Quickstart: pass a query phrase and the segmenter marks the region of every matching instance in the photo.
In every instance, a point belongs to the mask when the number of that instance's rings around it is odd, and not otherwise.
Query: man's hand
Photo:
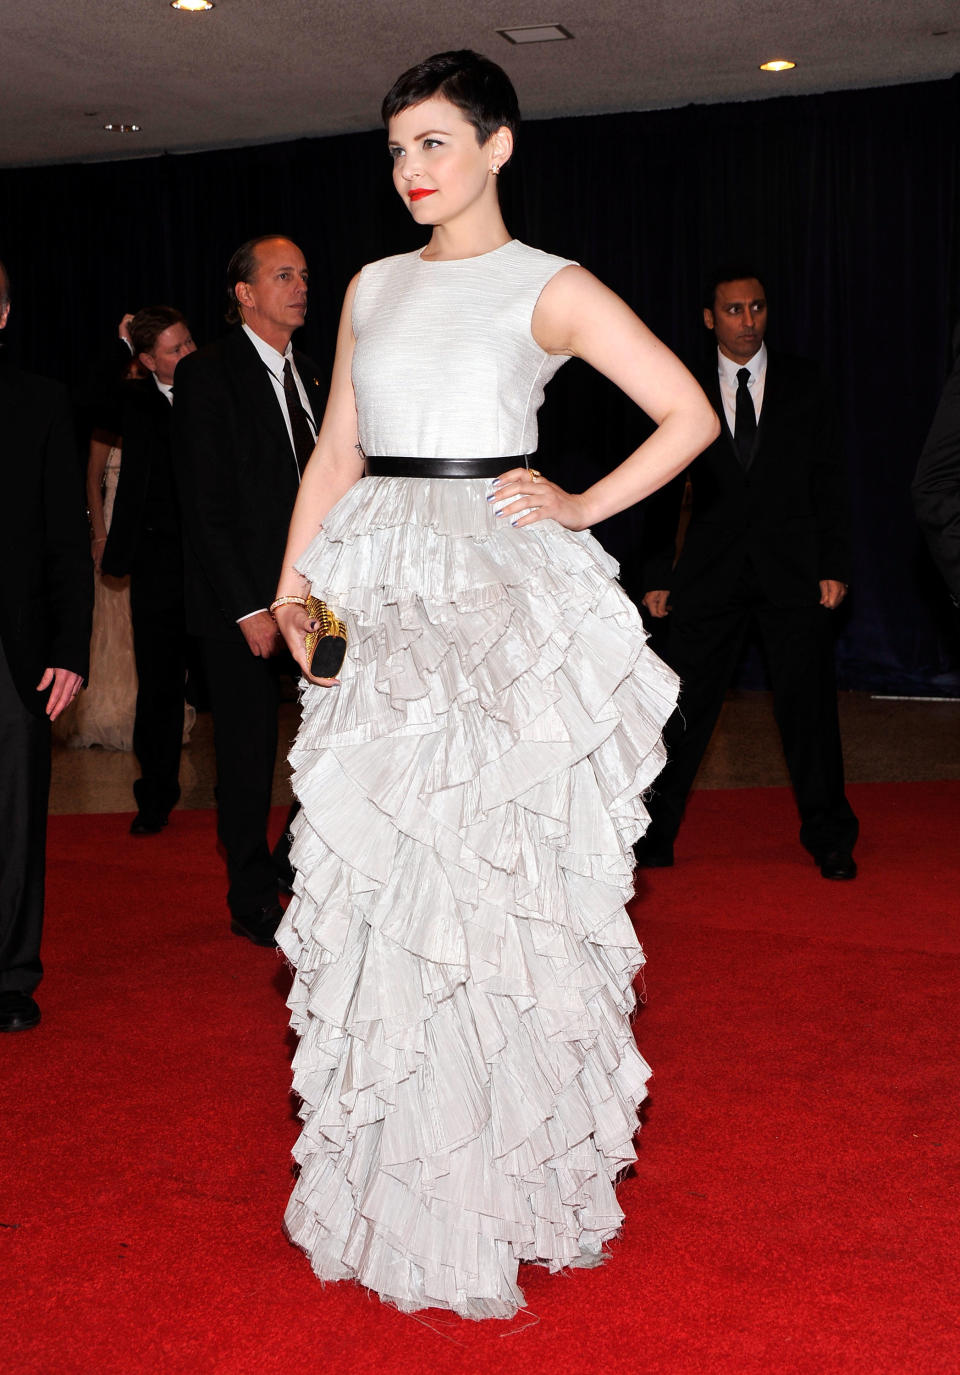
[[[282,641],[275,622],[269,612],[261,611],[238,622],[240,628],[254,657],[270,658],[280,652]]]
[[[845,598],[847,591],[847,585],[836,580],[822,579],[819,583],[821,593],[820,604],[829,610],[835,610]]]
[[[52,723],[74,699],[80,690],[83,680],[80,675],[68,669],[47,667],[37,687],[38,692],[44,691],[53,684],[46,707],[46,713]]]
[[[642,604],[653,618],[659,619],[664,618],[669,614],[669,591],[660,589],[647,592],[642,599]]]

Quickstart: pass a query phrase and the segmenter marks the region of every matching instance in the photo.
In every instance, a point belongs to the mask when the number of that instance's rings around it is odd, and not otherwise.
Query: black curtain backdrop
[[[731,256],[757,263],[771,302],[768,338],[773,345],[822,360],[840,395],[854,509],[855,579],[841,623],[839,667],[842,686],[911,695],[960,693],[960,645],[948,599],[916,533],[909,500],[909,482],[949,366],[951,330],[960,313],[960,76],[945,82],[660,112],[537,121],[524,126],[514,164],[501,179],[506,222],[516,237],[584,263],[615,290],[685,359],[696,362],[710,342],[701,322],[701,279],[715,261]],[[0,254],[10,270],[14,293],[7,348],[22,365],[77,384],[112,338],[122,312],[160,301],[184,308],[200,343],[223,331],[223,270],[234,247],[253,234],[281,231],[302,246],[311,269],[310,312],[297,344],[323,364],[330,364],[342,294],[350,277],[365,261],[418,246],[423,240],[392,188],[383,133],[375,132],[214,152],[99,164],[0,170]],[[541,465],[576,489],[613,465],[644,435],[647,423],[608,383],[574,360],[552,382],[541,417]],[[605,524],[596,532],[621,561],[624,584],[634,593],[642,507]],[[760,666],[747,660],[742,681],[756,685]]]

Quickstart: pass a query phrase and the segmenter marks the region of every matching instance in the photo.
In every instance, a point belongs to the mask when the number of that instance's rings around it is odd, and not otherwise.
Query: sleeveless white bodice
[[[546,353],[531,335],[532,314],[543,288],[570,260],[550,255],[513,240],[495,250],[466,260],[422,260],[419,251],[387,258],[366,266],[360,274],[353,309],[355,344],[352,373],[358,411],[360,444],[367,455],[430,457],[495,457],[535,453],[537,446],[537,415],[546,384],[567,358]]]

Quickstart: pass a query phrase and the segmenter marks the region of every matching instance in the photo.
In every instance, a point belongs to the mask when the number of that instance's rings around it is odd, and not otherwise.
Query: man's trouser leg
[[[217,772],[218,835],[226,851],[229,882],[228,903],[232,914],[242,917],[277,903],[277,876],[266,837],[277,746],[279,691],[275,661],[254,656],[238,632],[237,642],[206,639],[202,642],[203,663],[212,705]]]
[[[46,718],[32,715],[24,705],[11,676],[4,652],[0,645],[0,837],[0,992],[32,993],[42,978],[40,950],[44,905],[46,827],[50,777],[50,728]]]
[[[179,769],[183,733],[186,662],[186,635],[183,598],[182,552],[176,543],[144,536],[142,553],[131,575],[131,606],[138,685],[133,743],[142,774],[133,786],[138,809],[148,817],[164,820],[180,798]]]
[[[801,820],[800,841],[814,856],[821,857],[834,851],[851,852],[856,842],[860,825],[846,797],[833,652],[833,626],[831,613],[819,605],[787,608],[764,606],[758,610],[758,620],[773,686],[775,714]]]
[[[740,653],[750,613],[747,605],[739,601],[717,608],[673,611],[664,659],[682,680],[678,705],[665,727],[664,738],[669,762],[655,782],[647,805],[652,817],[646,840],[652,851],[671,847],[680,825],[688,795],[713,732]]]

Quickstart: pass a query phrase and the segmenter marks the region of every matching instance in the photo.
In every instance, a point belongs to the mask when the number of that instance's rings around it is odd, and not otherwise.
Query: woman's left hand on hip
[[[513,468],[492,481],[487,500],[496,504],[497,518],[516,527],[523,527],[545,519],[551,519],[568,529],[579,531],[588,527],[582,497],[568,493],[547,478],[537,469]]]

